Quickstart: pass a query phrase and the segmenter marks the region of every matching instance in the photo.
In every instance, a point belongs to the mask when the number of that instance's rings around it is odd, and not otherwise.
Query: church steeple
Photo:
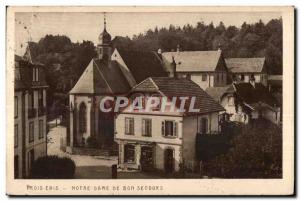
[[[99,59],[106,59],[110,58],[111,52],[111,35],[107,32],[106,27],[107,24],[106,19],[106,13],[104,13],[104,28],[101,34],[99,35],[98,40],[97,51]]]

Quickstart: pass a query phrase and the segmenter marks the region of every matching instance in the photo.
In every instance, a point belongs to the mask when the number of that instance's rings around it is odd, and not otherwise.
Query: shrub
[[[98,139],[97,141],[97,138],[93,136],[89,136],[87,139],[87,146],[90,148],[100,148],[101,147],[101,143],[100,143]]]
[[[69,179],[74,178],[75,168],[76,168],[75,163],[73,160],[67,157],[60,157],[52,155],[53,156],[46,156],[38,158],[34,163],[31,170],[30,174],[30,178],[35,179]]]

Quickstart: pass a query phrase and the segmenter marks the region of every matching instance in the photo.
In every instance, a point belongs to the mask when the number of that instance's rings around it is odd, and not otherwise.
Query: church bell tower
[[[104,28],[102,32],[99,36],[98,39],[97,50],[98,58],[103,60],[107,60],[110,59],[112,49],[111,46],[111,35],[107,32],[106,27],[106,15],[104,12]]]

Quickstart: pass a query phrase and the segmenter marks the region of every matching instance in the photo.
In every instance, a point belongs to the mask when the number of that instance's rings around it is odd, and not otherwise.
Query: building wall
[[[14,118],[14,126],[17,126],[17,132],[19,133],[14,132],[14,137],[15,137],[17,133],[17,143],[14,147],[14,156],[18,156],[18,172],[19,178],[22,178],[22,133],[23,135],[22,128],[23,127],[22,120],[22,91],[15,91],[15,97],[17,97],[18,105],[18,109],[17,107],[18,113],[17,117]]]
[[[142,115],[138,114],[119,114],[116,120],[115,126],[116,125],[115,139],[118,143],[120,141],[140,143],[148,142],[150,143],[155,142],[154,153],[154,167],[161,170],[164,170],[164,154],[166,149],[170,148],[174,150],[174,160],[175,164],[174,165],[175,171],[179,171],[179,165],[182,160],[181,148],[182,142],[182,116],[162,116],[146,114]],[[162,134],[162,122],[166,120],[171,120],[177,122],[178,126],[177,137],[172,138],[168,137],[164,137]],[[142,119],[152,119],[152,136],[150,137],[142,136]],[[134,135],[125,135],[125,118],[127,117],[134,118]],[[121,148],[120,151],[120,158],[123,158],[124,151],[123,153]],[[122,161],[120,166],[123,166]]]
[[[220,86],[225,86],[227,83],[227,73],[225,72],[207,72],[203,73],[197,72],[188,72],[190,73],[182,72],[178,72],[179,76],[182,77],[187,77],[188,73],[191,77],[191,80],[195,82],[198,85],[204,90],[205,90],[209,87]],[[206,80],[202,82],[202,78],[205,74],[206,76]],[[218,74],[219,78],[219,79],[216,78]]]
[[[116,133],[115,138],[120,139],[132,140],[148,142],[155,142],[169,144],[174,144],[179,145],[181,144],[182,134],[182,117],[168,116],[147,115],[147,114],[143,115],[137,114],[119,114],[116,119]],[[173,120],[178,123],[178,137],[174,138],[169,138],[162,136],[161,125],[164,120]],[[142,119],[145,119],[144,118],[153,120],[152,121],[152,135],[153,136],[149,137],[142,136]],[[128,117],[134,118],[134,135],[126,135],[125,132],[125,118]]]
[[[40,157],[48,155],[47,154],[47,144],[46,121],[46,115],[40,116],[39,117],[37,112],[34,118],[28,118],[28,107],[29,109],[28,102],[28,93],[26,93],[25,98],[25,106],[26,104],[25,111],[25,120],[26,128],[25,141],[26,149],[25,147],[26,157],[25,156],[26,164],[26,176],[30,175],[29,174],[29,167],[28,152],[33,149],[34,151],[34,158],[35,160]],[[29,126],[31,122],[34,124],[34,140],[32,141],[29,140]],[[37,111],[38,109],[38,90],[34,90],[34,107]],[[43,122],[43,137],[39,139],[39,121],[42,120]],[[46,91],[47,90],[43,89],[43,103],[45,107],[46,105]]]
[[[241,75],[244,75],[244,82],[250,82],[251,75],[254,75],[255,81],[257,83],[261,83],[265,86],[267,86],[267,74],[263,73],[249,73],[245,72],[247,73],[234,73],[235,75],[238,79],[239,80],[241,80]]]
[[[18,156],[19,178],[23,178],[29,176],[29,166],[28,153],[30,150],[34,150],[34,158],[35,160],[40,157],[47,155],[47,145],[46,138],[47,140],[46,126],[47,122],[46,121],[46,114],[38,116],[38,90],[43,90],[43,105],[46,106],[46,89],[36,89],[33,91],[34,99],[34,107],[36,110],[36,115],[30,118],[28,116],[28,111],[29,107],[28,102],[28,91],[16,91],[14,95],[18,97],[18,116],[14,120],[14,125],[18,125],[18,145],[14,148],[15,154],[13,155]],[[29,141],[29,126],[32,122],[34,126],[33,133],[33,141]],[[43,133],[43,137],[39,137],[39,128]],[[23,168],[25,168],[25,175],[23,175]],[[40,127],[39,121],[42,121],[41,128]],[[23,155],[23,150],[25,154],[25,158]],[[24,93],[24,99],[22,96]]]
[[[201,130],[201,118],[206,118],[208,121],[208,127],[207,129],[208,133],[206,134],[218,134],[219,132],[218,112],[214,112],[214,113],[196,116],[187,116],[183,118],[183,152],[182,150],[184,163],[188,169],[193,170],[197,162],[196,155],[196,136],[199,131],[200,134]]]
[[[160,170],[164,170],[164,158],[165,150],[168,149],[173,149],[174,153],[174,157],[175,161],[174,167],[175,171],[179,171],[180,167],[180,165],[179,165],[182,161],[182,146],[180,145],[169,144],[157,143],[155,147],[155,160],[154,164],[155,168],[159,169]]]
[[[69,99],[69,104],[70,108],[73,107],[73,109],[78,108],[75,110],[70,110],[70,114],[69,116],[70,120],[69,131],[70,141],[66,143],[71,147],[75,146],[76,142],[74,142],[74,135],[76,135],[77,142],[78,144],[82,144],[82,136],[85,140],[85,144],[87,143],[87,139],[91,136],[95,136],[100,140],[100,138],[105,137],[111,142],[113,142],[113,126],[110,130],[110,126],[108,129],[108,125],[112,125],[115,119],[105,119],[99,112],[100,103],[104,96],[94,96],[91,94],[81,95],[75,94],[70,94]],[[86,132],[82,135],[79,130],[80,118],[79,113],[80,105],[83,103],[86,107]],[[68,152],[72,153],[71,149],[67,148]],[[95,106],[93,110],[92,108],[93,104]]]

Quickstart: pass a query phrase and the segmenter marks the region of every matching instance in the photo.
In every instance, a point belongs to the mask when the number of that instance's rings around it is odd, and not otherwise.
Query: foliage
[[[170,24],[169,28],[154,28],[154,30],[150,29],[143,34],[133,36],[132,40],[127,37],[116,37],[113,41],[113,46],[120,49],[157,51],[159,48],[165,51],[173,51],[180,45],[181,50],[191,51],[198,50],[217,50],[220,44],[225,57],[261,57],[265,56],[268,68],[269,74],[282,74],[282,19],[273,19],[266,24],[265,24],[260,20],[259,22],[252,24],[243,23],[241,27],[239,28],[232,26],[225,27],[224,23],[220,22],[216,27],[211,22],[208,26],[202,22],[198,22],[196,26],[188,24],[182,27],[176,27]]]
[[[101,143],[99,141],[95,136],[89,136],[87,139],[87,146],[90,148],[100,148],[101,147]]]
[[[207,175],[211,177],[232,178],[280,178],[282,175],[282,129],[267,120],[260,119],[249,124],[243,127],[240,135],[237,135],[232,141],[233,146],[229,151],[229,152],[219,156],[205,163],[205,171]]]
[[[224,154],[228,152],[228,151],[232,146],[231,140],[237,135],[240,134],[241,129],[240,125],[234,122],[223,122],[222,125],[222,133],[218,135],[206,134],[197,134],[196,139],[196,152],[198,160],[203,161],[207,161],[212,159],[222,154]]]
[[[35,179],[69,179],[74,178],[75,169],[76,167],[74,162],[72,159],[65,157],[60,157],[52,155],[53,156],[46,156],[38,158],[34,163],[31,170],[30,178]]]
[[[274,19],[265,24],[261,21],[253,24],[244,23],[240,28],[233,26],[226,27],[221,21],[217,26],[211,23],[207,25],[202,22],[198,22],[196,26],[187,24],[182,27],[176,27],[172,24],[167,28],[163,27],[159,29],[156,27],[138,35],[134,35],[133,38],[117,36],[112,42],[112,47],[121,49],[143,51],[156,51],[160,48],[164,51],[173,51],[180,45],[181,50],[191,51],[196,50],[217,50],[220,44],[225,57],[260,57],[265,56],[269,74],[282,74],[282,19]],[[68,105],[68,97],[56,96],[56,94],[68,94],[75,84],[92,58],[96,57],[95,45],[90,41],[86,41],[73,43],[67,36],[55,35],[45,35],[37,44],[36,50],[37,56],[37,60],[45,64],[46,72],[46,80],[49,86],[47,98],[47,105],[50,113],[61,113],[61,109],[51,108],[57,105]]]

